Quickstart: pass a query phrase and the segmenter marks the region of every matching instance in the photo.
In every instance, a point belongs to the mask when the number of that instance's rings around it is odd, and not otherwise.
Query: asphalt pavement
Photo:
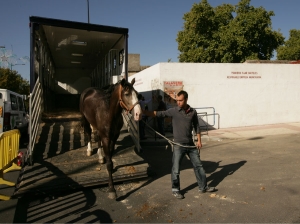
[[[116,201],[107,198],[107,186],[85,188],[84,190],[36,197],[30,196],[0,202],[0,215],[2,223],[52,223],[144,223],[148,222],[165,223],[198,223],[202,222],[209,223],[237,223],[260,223],[264,222],[281,223],[300,223],[299,191],[300,181],[299,165],[300,155],[300,123],[281,124],[212,130],[202,133],[203,148],[201,150],[201,156],[207,175],[208,184],[217,188],[218,192],[199,194],[193,169],[188,157],[183,159],[181,167],[181,185],[184,199],[180,200],[172,196],[171,189],[170,173],[172,162],[172,151],[167,141],[163,139],[155,139],[152,133],[148,130],[146,139],[141,142],[142,150],[141,156],[151,165],[150,178],[121,183],[116,186],[118,197]],[[15,182],[19,172],[14,171],[3,175],[6,179]],[[1,185],[0,192],[6,195],[12,194],[14,188]],[[171,133],[166,133],[167,138],[173,139]]]

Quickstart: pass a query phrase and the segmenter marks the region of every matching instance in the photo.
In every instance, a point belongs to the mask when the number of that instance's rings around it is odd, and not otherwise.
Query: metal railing
[[[204,127],[206,128],[206,132],[208,135],[208,127],[212,127],[216,124],[210,125],[208,122],[207,117],[210,116],[215,116],[217,115],[218,117],[218,125],[217,129],[220,129],[220,115],[217,113],[207,114],[207,112],[201,112],[201,113],[197,113],[198,117],[199,120],[199,115],[201,120],[204,120],[202,119],[205,115],[206,119],[206,124],[205,122],[201,122],[204,123],[204,126],[199,125],[201,126],[199,127]],[[214,121],[215,121],[215,117],[214,117]],[[199,114],[203,114],[201,115]]]
[[[200,107],[196,108],[193,108],[197,110],[212,109],[213,111],[214,112],[210,114],[215,114],[215,108],[213,107]],[[216,125],[215,124],[215,117],[213,118],[213,122],[212,126]],[[203,113],[208,113],[206,112],[202,112]],[[200,114],[201,112],[197,112]]]
[[[35,144],[37,135],[39,128],[39,122],[41,117],[42,109],[41,105],[42,97],[42,92],[41,85],[39,81],[39,79],[37,79],[37,80],[34,87],[32,92],[29,97],[29,118],[30,116],[29,123],[29,131],[28,129],[29,135],[29,141],[27,155],[27,161],[31,166],[33,163],[32,155],[34,148]]]
[[[220,115],[217,113],[215,113],[215,108],[213,107],[196,107],[198,108],[193,108],[197,110],[212,109],[213,111],[213,113],[209,113],[205,111],[206,112],[197,112],[198,118],[200,121],[200,118],[202,122],[199,121],[200,126],[200,128],[203,127],[205,127],[206,132],[208,135],[208,131],[209,127],[212,127],[216,125],[216,118],[214,117],[218,116],[217,130],[218,129],[220,129]],[[209,124],[208,117],[209,116],[213,116],[213,123],[211,124]],[[207,118],[205,119],[207,120],[203,120],[203,117]],[[201,125],[201,123],[203,124],[205,125]]]
[[[139,130],[139,122],[138,122],[134,120],[132,115],[127,113],[123,111],[122,113],[123,117],[123,119],[128,130],[128,131],[130,134],[138,151],[139,152],[140,152],[141,146],[140,147]]]

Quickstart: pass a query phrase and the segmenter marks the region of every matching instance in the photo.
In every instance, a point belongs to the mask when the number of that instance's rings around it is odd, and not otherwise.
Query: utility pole
[[[89,12],[89,0],[87,0],[87,4],[88,16],[88,23],[90,23]]]

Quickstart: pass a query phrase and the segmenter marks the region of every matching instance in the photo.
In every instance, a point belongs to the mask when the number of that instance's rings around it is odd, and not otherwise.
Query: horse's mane
[[[115,88],[115,84],[109,84],[111,85],[107,85],[101,88],[101,89],[105,95],[110,94],[112,93]]]
[[[114,84],[110,84],[105,86],[101,88],[101,90],[105,99],[105,101],[108,105],[110,102],[110,101],[112,94],[114,91],[116,87],[117,86],[122,83],[120,82],[122,81],[118,81],[118,82]],[[124,89],[126,89],[130,88],[130,83],[126,82],[125,81]]]

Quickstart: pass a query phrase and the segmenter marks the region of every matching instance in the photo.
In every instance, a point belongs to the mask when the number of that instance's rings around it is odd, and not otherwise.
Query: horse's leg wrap
[[[113,184],[112,174],[113,168],[113,163],[111,159],[109,160],[107,160],[107,169],[109,177],[109,193],[108,197],[111,199],[116,199],[117,197],[116,191]]]
[[[101,147],[99,147],[97,153],[99,157],[99,163],[104,164],[105,163],[103,155],[103,148]]]
[[[108,194],[108,198],[115,200],[117,197],[117,196],[116,192],[109,192]]]
[[[91,156],[92,152],[91,143],[91,141],[88,142],[87,152],[87,156]]]

